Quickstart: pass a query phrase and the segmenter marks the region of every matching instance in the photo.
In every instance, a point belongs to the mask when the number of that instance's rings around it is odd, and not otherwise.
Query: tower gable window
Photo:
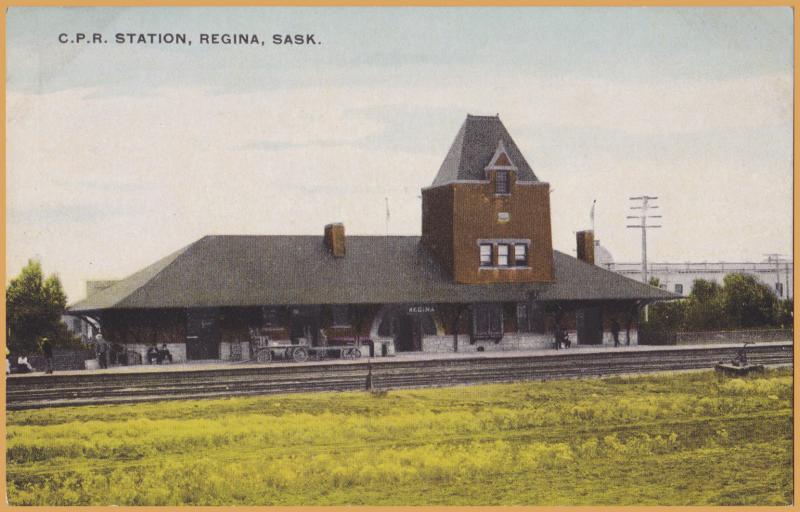
[[[495,194],[502,195],[511,194],[510,185],[511,178],[509,173],[514,172],[518,172],[518,168],[511,160],[501,139],[498,144],[494,154],[489,163],[485,168],[486,178],[490,180],[493,172],[494,176]]]
[[[504,170],[497,170],[495,174],[495,194],[509,194],[509,181],[508,171]]]

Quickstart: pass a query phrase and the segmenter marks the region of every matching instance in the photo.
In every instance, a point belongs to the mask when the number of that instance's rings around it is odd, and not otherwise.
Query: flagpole
[[[389,232],[389,225],[390,213],[389,208],[388,197],[385,197],[386,215],[386,235],[388,238]]]

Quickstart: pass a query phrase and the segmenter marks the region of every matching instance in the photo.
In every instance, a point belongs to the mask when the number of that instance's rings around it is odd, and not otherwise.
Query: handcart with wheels
[[[370,340],[362,340],[358,338],[333,338],[328,340],[320,346],[310,346],[306,338],[300,338],[294,343],[288,340],[284,342],[272,340],[267,336],[255,335],[252,342],[253,352],[253,359],[259,362],[269,362],[277,358],[301,363],[310,359],[319,360],[335,358],[351,360],[362,358],[362,343],[371,343]]]

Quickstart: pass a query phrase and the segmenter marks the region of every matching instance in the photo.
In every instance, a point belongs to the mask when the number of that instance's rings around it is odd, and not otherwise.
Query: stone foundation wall
[[[479,340],[471,345],[469,335],[458,335],[458,353],[483,352],[514,351],[536,350],[553,348],[554,339],[552,334],[522,333],[511,333],[506,335],[497,343],[491,340]],[[425,336],[422,341],[422,352],[453,352],[454,339],[452,335],[445,336]],[[574,344],[576,341],[576,333],[572,332],[567,334]]]
[[[554,335],[550,333],[508,333],[497,343],[491,340],[480,340],[471,345],[469,335],[458,335],[458,353],[510,351],[522,351],[548,349],[554,348]],[[453,335],[444,336],[425,336],[422,341],[422,352],[440,353],[453,352]],[[613,334],[609,331],[603,334],[603,346],[614,346]],[[573,346],[577,346],[577,331],[567,331],[567,336]],[[637,332],[634,328],[630,330],[630,345],[637,345]],[[619,335],[620,345],[627,345],[625,331],[621,331]]]

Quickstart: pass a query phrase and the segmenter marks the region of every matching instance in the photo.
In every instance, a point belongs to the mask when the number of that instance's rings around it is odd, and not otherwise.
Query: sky
[[[590,207],[596,199],[596,235],[619,263],[641,261],[641,230],[626,228],[630,196],[657,195],[662,228],[649,230],[648,261],[762,261],[767,253],[792,254],[792,10],[788,8],[54,8],[11,7],[7,17],[7,282],[32,258],[39,258],[46,273],[58,273],[71,303],[85,297],[85,280],[121,278],[208,234],[321,234],[326,222],[344,222],[348,234],[385,235],[388,198],[390,234],[419,235],[421,227],[420,189],[430,185],[467,114],[498,114],[540,180],[550,183],[553,248],[575,255],[575,231],[590,228]],[[193,45],[119,45],[113,41],[116,33],[185,33]],[[265,45],[200,45],[200,33],[256,33]],[[314,34],[316,45],[272,45],[272,34]],[[109,41],[105,44],[59,43],[59,34],[97,33]]]

